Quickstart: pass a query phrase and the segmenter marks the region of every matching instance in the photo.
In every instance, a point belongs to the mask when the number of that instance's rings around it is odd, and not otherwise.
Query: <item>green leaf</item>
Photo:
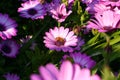
[[[120,36],[119,36],[111,40],[110,41],[110,45],[116,44],[116,43],[120,42]]]
[[[119,44],[113,45],[112,49],[113,48],[112,54],[111,52],[110,56],[110,61],[112,61],[118,58],[120,58],[120,42]]]
[[[88,44],[92,44],[96,42],[97,41],[100,34],[99,32],[98,34],[97,34],[92,38],[88,41]]]
[[[120,35],[120,31],[118,31],[114,32],[111,36],[112,37],[118,37]]]
[[[104,66],[106,67],[103,67],[102,80],[117,80],[117,79],[111,71],[108,66]]]

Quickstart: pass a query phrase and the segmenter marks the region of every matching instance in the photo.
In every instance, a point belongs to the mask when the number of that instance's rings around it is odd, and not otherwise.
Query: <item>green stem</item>
[[[108,45],[110,41],[110,37],[105,33],[102,33],[106,39],[107,45]]]
[[[33,21],[32,26],[31,24],[33,31],[34,36],[35,35],[35,31],[36,33],[35,28],[35,21]]]
[[[60,21],[59,23],[58,21],[58,27],[62,26],[61,25]]]
[[[49,54],[53,53],[54,51],[53,50],[49,50],[48,53]]]
[[[106,42],[107,42],[105,47],[106,53],[104,53],[104,55],[105,65],[108,65],[109,63],[109,62],[110,50],[109,52],[110,44],[110,38],[106,33],[102,33],[104,36],[106,40]]]

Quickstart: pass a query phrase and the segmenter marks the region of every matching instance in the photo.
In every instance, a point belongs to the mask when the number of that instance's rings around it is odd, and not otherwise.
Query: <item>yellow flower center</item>
[[[55,40],[56,40],[55,45],[60,46],[64,45],[65,41],[66,40],[60,37],[56,37]]]

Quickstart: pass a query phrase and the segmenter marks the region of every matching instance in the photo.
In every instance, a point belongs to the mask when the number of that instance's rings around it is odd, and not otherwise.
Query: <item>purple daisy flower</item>
[[[90,28],[96,29],[100,32],[107,32],[114,29],[119,28],[120,16],[120,15],[119,15],[114,12],[110,10],[106,10],[108,11],[105,11],[101,14],[97,13],[96,15],[95,13],[95,18],[97,19],[91,19],[91,21],[89,21],[87,26],[85,27]]]
[[[51,1],[47,0],[49,1],[46,0],[43,5],[44,5],[48,13],[49,12],[50,14],[50,10],[55,9],[57,8],[55,7],[57,7],[61,4],[61,0],[49,0]],[[41,1],[42,1],[43,0],[41,0]]]
[[[1,14],[0,12],[0,37],[4,40],[6,40],[8,38],[9,39],[13,37],[11,36],[16,36],[17,34],[17,30],[16,29],[17,25],[15,21],[16,20],[11,19],[7,14]]]
[[[2,76],[7,80],[20,80],[20,77],[16,74],[10,73],[12,74],[8,73]]]
[[[101,80],[99,76],[95,74],[93,75],[90,74],[90,70],[86,68],[82,69],[81,69],[79,65],[75,64],[71,64],[69,61],[65,61],[61,64],[60,69],[56,68],[55,65],[51,64],[50,63],[45,66],[46,67],[41,66],[39,69],[40,75],[34,74],[33,73],[30,77],[31,80]]]
[[[65,4],[64,3],[62,4],[55,9],[50,10],[50,14],[51,13],[53,18],[57,20],[59,22],[64,22],[67,17],[73,12],[70,10],[67,12]]]
[[[46,36],[44,37],[45,41],[44,39],[45,46],[52,50],[57,50],[58,51],[63,50],[61,51],[68,52],[66,51],[72,52],[73,50],[72,46],[76,46],[77,44],[77,36],[75,36],[73,31],[69,31],[69,28],[59,27],[60,28],[56,27],[54,29],[50,29],[49,32],[46,32]]]
[[[2,54],[3,55],[11,58],[15,58],[18,53],[20,46],[20,45],[15,42],[17,41],[11,40],[4,40],[0,42],[0,51]]]
[[[21,4],[22,7],[18,8],[18,12],[21,14],[19,15],[26,18],[30,18],[34,20],[35,19],[43,19],[46,14],[46,12],[45,7],[41,4],[40,3],[38,0],[30,1],[32,0],[28,1],[24,3]]]
[[[80,64],[79,65],[83,68],[89,68],[90,69],[94,67],[96,63],[95,61],[90,58],[90,56],[85,55],[87,54],[82,54],[78,52],[79,53],[74,52],[76,53],[70,53],[70,57],[73,59],[74,63]]]

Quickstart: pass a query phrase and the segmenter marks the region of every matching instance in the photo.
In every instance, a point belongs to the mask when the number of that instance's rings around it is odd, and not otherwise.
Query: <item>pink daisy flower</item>
[[[42,65],[39,69],[40,75],[34,74],[33,74],[30,76],[31,80],[101,80],[99,76],[95,74],[93,75],[90,74],[90,70],[86,68],[82,69],[81,69],[79,65],[75,64],[74,65],[72,64],[68,61],[65,61],[61,64],[60,69],[56,68],[55,65],[51,64],[47,64],[44,68]]]
[[[87,26],[85,27],[90,28],[96,29],[100,32],[107,32],[114,29],[119,28],[120,16],[120,15],[119,15],[114,12],[110,10],[106,11],[105,11],[101,14],[97,13],[96,15],[95,13],[95,19],[91,19],[91,21],[89,21]]]
[[[15,58],[18,53],[20,46],[20,45],[15,42],[17,41],[11,40],[4,40],[0,42],[0,51],[2,54],[3,55],[11,58]]]
[[[44,37],[45,41],[44,39],[45,46],[52,50],[57,50],[58,51],[63,50],[61,51],[68,52],[66,51],[72,52],[73,50],[72,46],[76,46],[77,44],[77,36],[75,36],[73,31],[69,31],[69,28],[59,27],[60,28],[55,27],[54,29],[50,29],[49,32],[46,32],[46,36]]]
[[[24,3],[21,4],[22,7],[18,8],[18,12],[21,14],[19,15],[26,18],[37,19],[43,19],[46,14],[46,11],[43,5],[41,4],[40,3],[38,0],[32,0],[34,1],[31,0],[29,1],[28,1]]]
[[[10,73],[12,74],[8,73],[2,76],[7,80],[20,80],[20,77],[16,74]]]
[[[110,10],[112,8],[109,6],[105,5],[105,3],[100,2],[102,3],[97,3],[93,5],[88,5],[86,9],[90,14],[101,13],[102,13],[107,10]]]
[[[116,6],[120,6],[120,0],[100,0],[98,1],[103,2],[107,5],[109,5],[113,7]]]
[[[50,14],[51,13],[53,18],[57,20],[59,22],[64,22],[67,17],[73,12],[70,10],[67,12],[65,4],[64,3],[62,4],[55,9],[50,10]]]
[[[4,40],[12,38],[12,36],[16,36],[17,34],[17,29],[16,31],[17,23],[16,24],[15,20],[11,19],[7,14],[1,14],[0,12],[0,37]]]

